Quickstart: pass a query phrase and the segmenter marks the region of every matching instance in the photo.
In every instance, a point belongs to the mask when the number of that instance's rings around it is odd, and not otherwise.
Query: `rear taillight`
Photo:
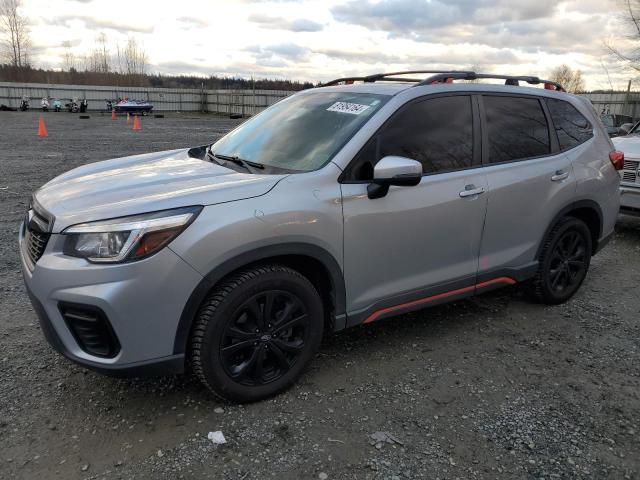
[[[617,150],[613,150],[615,151],[610,152],[609,157],[610,160],[616,170],[622,170],[624,165],[624,152]]]

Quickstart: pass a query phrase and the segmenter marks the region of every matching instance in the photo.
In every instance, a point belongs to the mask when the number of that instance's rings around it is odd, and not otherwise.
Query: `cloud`
[[[65,26],[69,27],[72,22],[79,21],[84,23],[86,28],[91,29],[109,29],[118,31],[122,33],[136,32],[141,33],[152,33],[155,26],[142,23],[133,23],[129,21],[119,21],[80,15],[61,15],[46,20],[46,23],[52,25]]]
[[[469,51],[452,48],[436,51],[430,54],[387,54],[372,50],[362,50],[358,51],[338,49],[314,49],[313,53],[322,54],[332,59],[336,59],[351,63],[365,63],[371,65],[397,65],[412,69],[427,68],[437,64],[439,68],[457,66],[461,65],[465,68],[470,68],[471,65],[480,65],[484,67],[525,63],[527,59],[517,55],[512,50],[505,48],[496,49],[484,47],[474,50],[470,55]]]
[[[301,19],[289,20],[279,17],[275,17],[262,14],[253,14],[248,17],[248,21],[257,24],[263,28],[278,30],[286,30],[294,32],[317,32],[323,30],[324,26],[322,24],[306,19]]]
[[[508,59],[519,53],[544,53],[556,55],[571,53],[579,53],[591,55],[602,53],[602,34],[585,35],[585,32],[604,32],[608,13],[601,8],[589,10],[596,0],[558,2],[554,0],[433,0],[383,0],[376,2],[369,0],[352,1],[333,7],[330,13],[339,21],[386,33],[389,39],[409,39],[427,44],[468,46],[477,45],[504,50],[505,60],[495,56],[490,63],[510,63]],[[465,49],[472,57],[477,51]],[[607,0],[597,0],[603,4],[608,4]],[[507,55],[507,49],[511,49],[511,55]]]
[[[176,19],[176,20],[181,23],[184,27],[189,28],[203,28],[209,26],[208,22],[203,19],[198,17],[188,16],[183,16]]]
[[[305,59],[311,51],[307,48],[293,43],[283,43],[285,44],[280,44],[265,46],[254,45],[246,48],[245,51],[252,53],[258,61],[266,61],[278,59],[284,59],[292,61],[301,61]]]
[[[347,3],[333,7],[330,12],[337,21],[359,25],[370,29],[386,31],[402,35],[419,33],[432,28],[440,29],[456,25],[467,24],[481,25],[552,17],[559,3],[555,0],[468,0],[383,0],[376,2],[369,0],[352,0]]]

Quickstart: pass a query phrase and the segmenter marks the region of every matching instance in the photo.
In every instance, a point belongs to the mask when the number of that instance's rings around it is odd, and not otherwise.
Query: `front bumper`
[[[83,259],[69,257],[62,254],[63,235],[52,234],[43,255],[31,269],[25,257],[23,231],[21,227],[19,236],[21,263],[25,285],[44,334],[49,343],[64,356],[88,368],[104,373],[122,376],[136,376],[178,373],[184,371],[184,353],[174,353],[174,343],[180,317],[190,295],[203,278],[168,247],[152,256],[137,262],[107,265],[92,264]],[[111,359],[88,354],[78,342],[62,316],[59,306],[61,302],[93,306],[104,312],[120,344],[120,349]]]
[[[640,215],[640,184],[634,185],[623,183],[620,188],[621,199],[620,204],[620,209],[621,213]]]

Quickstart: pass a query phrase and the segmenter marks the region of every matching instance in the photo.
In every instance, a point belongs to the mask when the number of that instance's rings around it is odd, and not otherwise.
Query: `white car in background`
[[[625,156],[623,170],[620,171],[621,177],[621,199],[620,212],[625,214],[640,215],[640,123],[637,123],[630,131],[627,135],[613,138],[612,140],[616,148],[624,152]]]

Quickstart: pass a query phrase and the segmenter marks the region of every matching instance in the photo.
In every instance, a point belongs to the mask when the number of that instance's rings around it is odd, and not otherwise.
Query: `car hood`
[[[625,157],[634,158],[640,158],[640,135],[632,135],[628,136],[624,136],[612,138],[612,141],[615,147],[625,153]]]
[[[56,233],[73,224],[192,205],[208,205],[244,199],[263,195],[273,188],[285,175],[264,175],[241,173],[190,155],[188,149],[139,155],[98,162],[79,167],[53,179],[35,192],[34,199],[37,205],[56,218],[52,232]]]

